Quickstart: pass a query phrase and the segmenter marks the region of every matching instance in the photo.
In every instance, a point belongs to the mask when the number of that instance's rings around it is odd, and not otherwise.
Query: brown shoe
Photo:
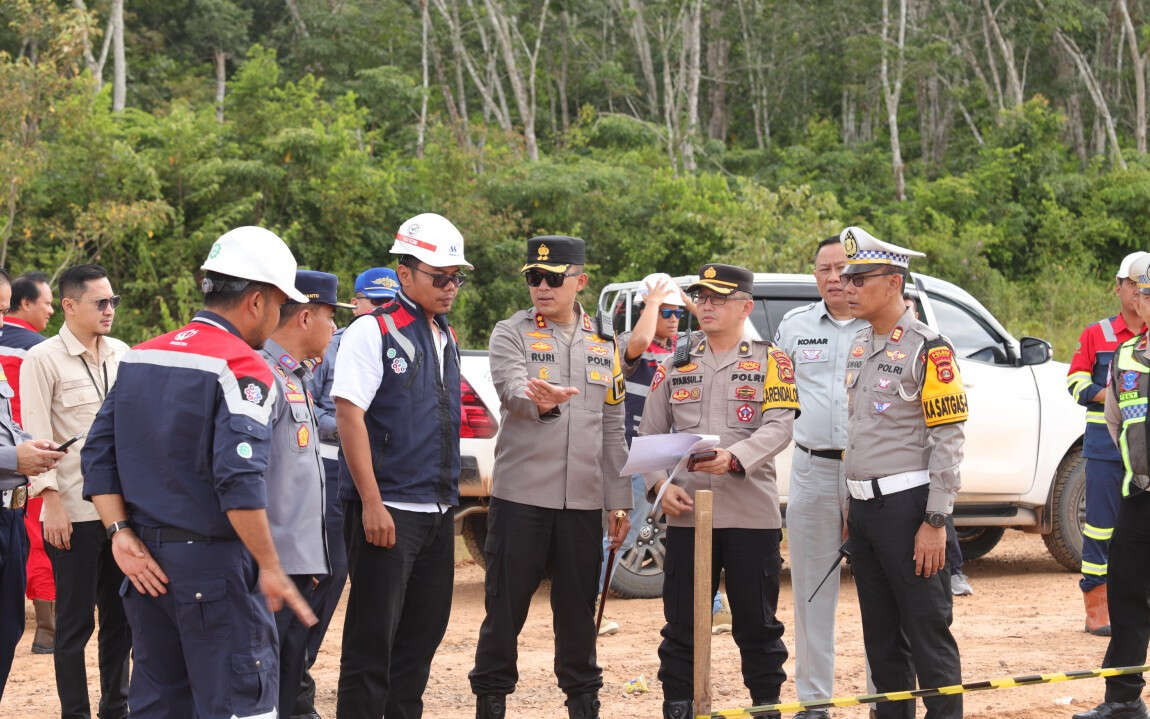
[[[1111,636],[1111,630],[1108,612],[1107,593],[1107,588],[1104,583],[1084,593],[1084,599],[1086,614],[1085,631],[1096,636]]]
[[[54,650],[55,620],[55,601],[41,600],[33,600],[37,627],[31,650],[32,654],[52,654]]]

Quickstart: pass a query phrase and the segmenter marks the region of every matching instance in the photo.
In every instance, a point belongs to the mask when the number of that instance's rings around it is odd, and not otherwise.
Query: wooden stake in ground
[[[713,495],[711,490],[700,490],[695,493],[693,510],[695,523],[693,608],[694,606],[694,641],[693,676],[694,716],[707,715],[711,713],[711,687],[710,678],[712,611],[712,513]]]

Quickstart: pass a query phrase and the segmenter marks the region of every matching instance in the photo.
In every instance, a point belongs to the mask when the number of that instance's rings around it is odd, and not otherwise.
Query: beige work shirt
[[[720,528],[777,529],[782,526],[774,461],[775,455],[790,444],[793,422],[799,405],[792,363],[784,352],[769,342],[743,337],[733,350],[716,355],[700,332],[693,337],[689,364],[673,367],[673,356],[662,363],[654,376],[639,428],[639,436],[677,431],[720,436],[719,447],[728,450],[742,465],[745,472],[719,475],[682,471],[674,480],[693,497],[698,489],[713,491],[713,527]],[[693,527],[693,513],[667,518],[671,526]],[[669,474],[663,471],[644,474],[649,492]]]
[[[847,358],[848,444],[844,456],[844,470],[847,480],[868,480],[911,471],[928,470],[931,481],[926,511],[951,514],[960,483],[959,466],[963,456],[964,439],[963,424],[967,416],[967,400],[956,358],[948,341],[916,318],[908,309],[888,335],[874,336],[873,327],[868,326],[856,335]]]
[[[576,304],[576,326],[569,340],[563,331],[532,309],[520,311],[495,326],[489,342],[491,375],[501,403],[501,425],[496,447],[492,496],[502,499],[551,509],[629,509],[632,505],[630,479],[619,475],[628,455],[624,435],[624,382],[615,341],[598,336],[588,315]],[[580,392],[543,418],[525,392],[528,378],[540,378],[561,386],[574,386]]]
[[[120,359],[129,348],[120,340],[102,336],[97,341],[99,360],[87,351],[65,323],[58,334],[29,349],[20,370],[22,426],[34,437],[50,439],[58,445],[77,435],[86,435],[104,398],[116,379]],[[47,488],[57,490],[71,522],[98,520],[99,516],[92,503],[83,499],[83,480],[81,472],[81,451],[86,440],[82,438],[68,449],[55,468],[30,479],[31,494],[38,495]],[[157,402],[171,399],[156,397]]]

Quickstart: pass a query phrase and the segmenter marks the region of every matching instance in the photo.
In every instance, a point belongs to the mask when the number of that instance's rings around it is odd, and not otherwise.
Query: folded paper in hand
[[[638,436],[633,439],[627,461],[621,472],[624,475],[664,470],[669,472],[668,481],[663,484],[652,505],[652,514],[658,512],[662,498],[667,488],[684,469],[690,456],[695,453],[704,451],[717,447],[720,440],[719,435],[703,435],[681,432],[677,433]]]

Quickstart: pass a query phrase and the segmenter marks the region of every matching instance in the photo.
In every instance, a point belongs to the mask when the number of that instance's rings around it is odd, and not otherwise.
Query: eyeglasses
[[[86,299],[85,301],[90,302],[95,305],[100,312],[104,312],[108,310],[109,306],[114,309],[118,307],[121,301],[121,296],[117,295],[114,295],[110,297],[97,299]]]
[[[749,299],[744,293],[738,292],[734,292],[725,296],[713,294],[705,294],[693,293],[691,297],[693,302],[699,306],[709,303],[713,306],[718,307],[722,307],[729,301],[733,299],[738,300],[745,300]]]
[[[558,288],[564,284],[566,278],[579,276],[580,273],[570,273],[548,272],[537,269],[530,269],[525,272],[525,277],[527,284],[531,287],[538,287],[545,281],[550,288]]]
[[[844,288],[848,283],[852,284],[856,287],[863,287],[867,279],[892,275],[901,274],[896,272],[880,272],[871,274],[861,274],[845,275],[840,277],[840,283]]]
[[[431,283],[437,289],[445,289],[449,283],[454,283],[457,288],[463,286],[467,280],[466,275],[460,272],[452,274],[428,272],[417,267],[413,267],[416,271],[426,275],[432,278]]]
[[[659,312],[661,317],[668,320],[670,317],[681,318],[685,315],[685,310],[681,308],[660,308]]]

